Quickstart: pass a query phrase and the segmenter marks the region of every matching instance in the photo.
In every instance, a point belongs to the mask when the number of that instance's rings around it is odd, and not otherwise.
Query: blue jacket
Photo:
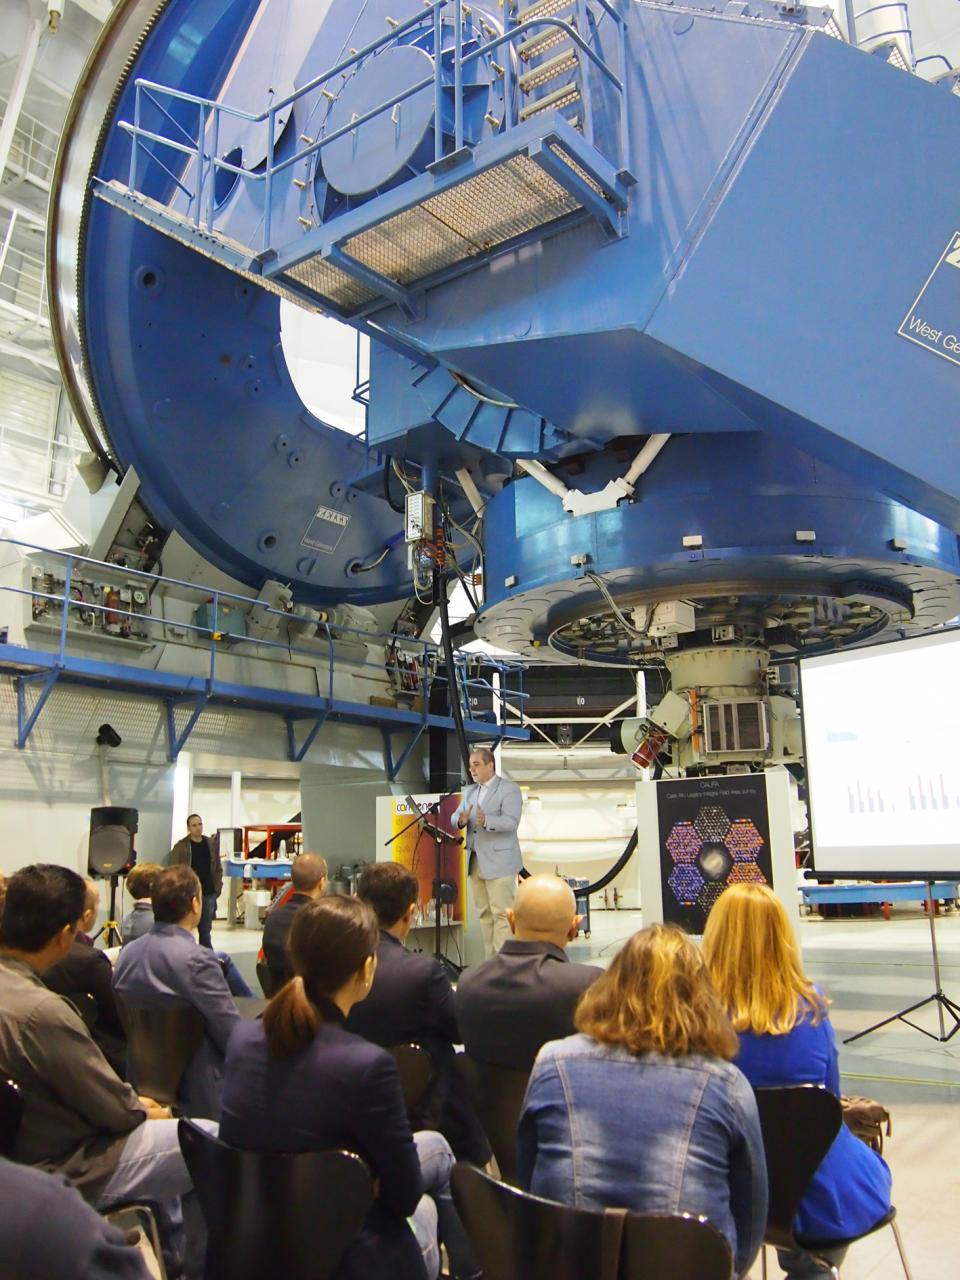
[[[193,934],[175,924],[155,923],[149,932],[123,946],[114,969],[114,989],[118,998],[133,1005],[160,1007],[192,1005],[204,1016],[206,1037],[185,1071],[177,1101],[183,1115],[219,1119],[224,1054],[231,1031],[240,1018],[220,965],[213,952],[200,946]]]
[[[546,1044],[534,1064],[519,1125],[518,1152],[522,1184],[533,1193],[564,1203],[587,1208],[619,1207],[639,1211],[702,1214],[709,1218],[730,1244],[738,1276],[747,1272],[762,1242],[766,1220],[767,1198],[765,1162],[754,1093],[741,1073],[728,1062],[696,1055],[668,1058],[652,1052],[638,1056],[580,1034]]]
[[[854,1237],[865,1232],[886,1215],[890,1207],[891,1174],[885,1162],[843,1125],[812,1181],[793,1225],[797,1238],[818,1241]],[[736,1062],[754,1088],[801,1084],[824,1085],[839,1097],[840,1087],[837,1049],[833,1029],[828,1017],[816,1025],[808,1018],[783,1035],[740,1033],[740,1050]]]
[[[231,1145],[250,1150],[298,1152],[340,1148],[354,1151],[365,1159],[379,1185],[377,1197],[360,1237],[348,1251],[336,1273],[336,1280],[425,1280],[418,1243],[405,1219],[415,1209],[422,1191],[419,1160],[405,1111],[396,1064],[386,1051],[345,1030],[341,1014],[332,1006],[324,1006],[325,1018],[312,1042],[304,1051],[287,1058],[271,1057],[261,1021],[241,1022],[232,1034],[227,1051],[220,1138]]]
[[[475,826],[474,818],[480,790],[479,784],[472,783],[465,787],[460,803],[450,820],[457,824],[461,815],[469,808],[475,808],[466,825],[467,862],[469,869],[471,851],[476,852],[478,872],[481,879],[495,879],[517,874],[522,869],[522,857],[517,831],[522,812],[522,792],[514,782],[495,774],[486,787],[483,803],[485,827]]]

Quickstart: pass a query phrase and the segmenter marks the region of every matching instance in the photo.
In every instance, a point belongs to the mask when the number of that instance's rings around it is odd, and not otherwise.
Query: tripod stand
[[[110,874],[110,902],[108,918],[104,924],[94,937],[93,941],[96,942],[101,936],[105,936],[105,945],[107,949],[122,945],[122,937],[116,915],[116,897],[119,874]]]
[[[939,958],[936,937],[936,905],[933,895],[934,881],[927,881],[926,903],[929,922],[935,990],[932,994],[852,1036],[845,1039],[843,1043],[848,1044],[898,1020],[927,1036],[941,1043],[947,1043],[960,1029],[960,1007],[942,991]],[[907,1016],[932,1003],[937,1006],[939,1033],[927,1030],[911,1021]],[[946,1031],[945,1013],[953,1020],[953,1027]]]
[[[384,843],[388,846],[415,826],[419,828],[417,842],[428,834],[434,842],[434,873],[432,887],[434,906],[434,956],[444,967],[453,981],[460,975],[461,968],[444,953],[442,947],[442,933],[441,908],[445,897],[448,904],[456,901],[456,884],[443,878],[443,863],[444,845],[448,843],[459,846],[461,837],[450,833],[428,821],[428,816],[439,812],[441,804],[455,793],[449,793],[442,796],[423,812],[411,795],[404,797],[413,817],[410,822]]]

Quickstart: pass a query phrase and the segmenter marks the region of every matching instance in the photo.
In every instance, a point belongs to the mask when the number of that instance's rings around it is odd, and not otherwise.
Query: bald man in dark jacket
[[[456,995],[457,1018],[465,1050],[473,1058],[487,1064],[529,1071],[543,1043],[574,1034],[573,1015],[580,996],[603,971],[595,966],[571,963],[564,948],[576,936],[580,922],[573,892],[563,879],[552,875],[533,875],[522,882],[507,916],[513,935],[495,956],[461,974]]]

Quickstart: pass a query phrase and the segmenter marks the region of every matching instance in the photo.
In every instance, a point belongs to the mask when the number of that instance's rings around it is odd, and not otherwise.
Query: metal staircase
[[[425,0],[424,10],[388,32],[256,116],[149,82],[137,80],[134,119],[118,123],[133,139],[130,174],[96,181],[95,195],[263,286],[304,306],[355,319],[392,303],[411,318],[420,312],[422,294],[431,284],[476,266],[502,247],[549,234],[591,216],[609,236],[622,236],[631,177],[623,69],[626,64],[625,23],[612,0],[540,0],[515,14],[508,0],[502,31],[475,17],[463,0]],[[433,161],[365,196],[331,202],[331,185],[324,178],[324,154],[348,135],[361,150],[366,129],[386,115],[395,122],[405,104],[432,93]],[[414,43],[422,49],[432,33],[433,73],[376,106],[339,124],[332,109],[351,76],[366,74],[378,55]],[[239,117],[267,134],[267,161],[253,169],[218,152],[221,125]],[[295,104],[319,93],[333,104],[314,132],[301,134],[295,155],[277,161],[277,143]],[[241,185],[263,184],[258,200],[265,213],[255,229],[238,227],[230,202],[215,199],[216,184],[228,185],[232,174]],[[602,139],[593,138],[593,99],[599,92],[618,105]],[[486,75],[498,115],[489,106],[479,122],[476,109],[478,82]],[[162,123],[187,109],[198,112],[193,142],[181,122],[173,132]],[[291,182],[302,192],[301,217],[290,219],[288,197]],[[158,200],[158,166],[168,178],[168,195]],[[593,37],[603,23],[604,44]]]
[[[519,111],[519,119],[524,120],[546,111],[558,110],[578,129],[581,122],[577,113],[583,100],[580,53],[576,44],[559,28],[536,26],[537,20],[551,17],[561,19],[569,24],[573,31],[578,31],[578,19],[582,6],[575,0],[540,0],[518,12],[518,26],[534,23],[535,32],[516,46],[517,57],[526,68],[518,77],[518,87],[525,100]]]

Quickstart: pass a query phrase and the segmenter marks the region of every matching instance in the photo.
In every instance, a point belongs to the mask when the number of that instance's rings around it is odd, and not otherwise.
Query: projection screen
[[[960,876],[960,629],[800,661],[805,754],[814,867],[818,873],[854,876]]]

